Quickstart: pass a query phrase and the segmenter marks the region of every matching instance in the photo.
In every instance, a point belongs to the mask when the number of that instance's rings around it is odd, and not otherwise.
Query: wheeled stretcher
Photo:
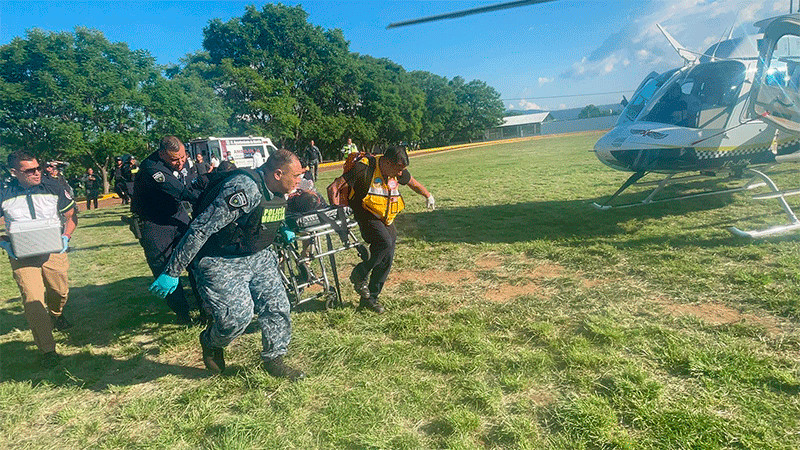
[[[291,304],[293,308],[310,301],[319,299],[324,302],[326,308],[342,305],[341,289],[336,262],[336,253],[355,248],[362,259],[366,259],[368,254],[366,247],[361,244],[353,232],[353,228],[357,226],[357,222],[352,218],[352,211],[346,207],[325,207],[327,208],[288,218],[286,222],[296,235],[295,241],[291,243],[276,244],[280,262],[281,276]],[[321,289],[308,289],[319,285]]]

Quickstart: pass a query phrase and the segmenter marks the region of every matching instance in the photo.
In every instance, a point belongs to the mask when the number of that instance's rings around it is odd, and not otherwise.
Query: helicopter
[[[789,223],[757,231],[743,231],[734,227],[728,228],[733,234],[754,238],[787,232],[800,228],[800,222],[784,198],[796,191],[781,191],[766,172],[775,165],[800,159],[800,112],[792,116],[798,122],[794,128],[773,125],[774,113],[788,115],[784,112],[763,107],[761,113],[753,112],[751,87],[755,85],[763,50],[758,43],[772,24],[785,22],[779,16],[756,22],[757,34],[721,40],[700,54],[682,47],[662,26],[657,26],[684,62],[684,66],[661,73],[652,72],[642,81],[629,101],[623,98],[623,111],[614,127],[596,142],[594,151],[599,160],[613,169],[632,173],[614,194],[601,203],[592,203],[597,209],[606,210],[750,190],[767,186],[771,192],[755,196],[754,199],[777,199],[789,219]],[[768,69],[768,75],[759,75],[769,83],[761,83],[774,97],[773,88],[789,81],[789,70],[800,65],[800,38],[795,45],[787,45],[778,53],[781,66]],[[387,29],[546,2],[553,0],[524,0],[503,3],[390,24]],[[735,181],[741,185],[684,194],[661,196],[667,186],[702,180]],[[615,202],[621,194],[633,185],[654,187],[642,201],[620,204]],[[649,174],[661,174],[660,180],[644,182],[639,181]],[[777,105],[795,103],[783,97]],[[800,95],[791,99],[800,102]]]

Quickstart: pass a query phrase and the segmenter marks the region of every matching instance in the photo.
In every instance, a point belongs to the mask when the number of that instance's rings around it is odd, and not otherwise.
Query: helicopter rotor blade
[[[387,29],[447,19],[457,18],[475,14],[479,14],[489,12],[518,7],[555,1],[553,0],[517,0],[481,7],[437,15],[421,18],[392,23],[387,26]]]

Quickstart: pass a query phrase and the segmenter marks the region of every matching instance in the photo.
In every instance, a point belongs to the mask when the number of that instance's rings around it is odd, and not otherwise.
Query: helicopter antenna
[[[555,0],[519,0],[517,1],[512,1],[481,7],[474,8],[460,11],[404,21],[392,23],[387,26],[387,29],[411,25],[446,19],[458,18],[470,15],[496,11],[511,8],[554,1]]]
[[[681,58],[683,58],[686,64],[689,64],[697,61],[698,57],[695,53],[690,51],[685,48],[669,33],[659,24],[655,24],[662,33]]]

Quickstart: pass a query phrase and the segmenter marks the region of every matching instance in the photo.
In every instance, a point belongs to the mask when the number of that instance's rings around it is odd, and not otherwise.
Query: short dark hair
[[[183,145],[180,139],[175,136],[164,136],[160,142],[159,148],[159,152],[163,152],[174,153],[179,151]]]
[[[37,159],[33,154],[25,150],[20,149],[13,152],[8,155],[7,162],[9,168],[19,169],[19,161],[29,161]]]
[[[405,147],[401,146],[392,146],[386,150],[383,156],[392,162],[404,166],[409,166],[409,157]]]
[[[275,151],[269,156],[267,160],[260,168],[264,173],[273,172],[286,166],[295,160],[298,160],[297,156],[289,150],[285,149],[280,149]]]

